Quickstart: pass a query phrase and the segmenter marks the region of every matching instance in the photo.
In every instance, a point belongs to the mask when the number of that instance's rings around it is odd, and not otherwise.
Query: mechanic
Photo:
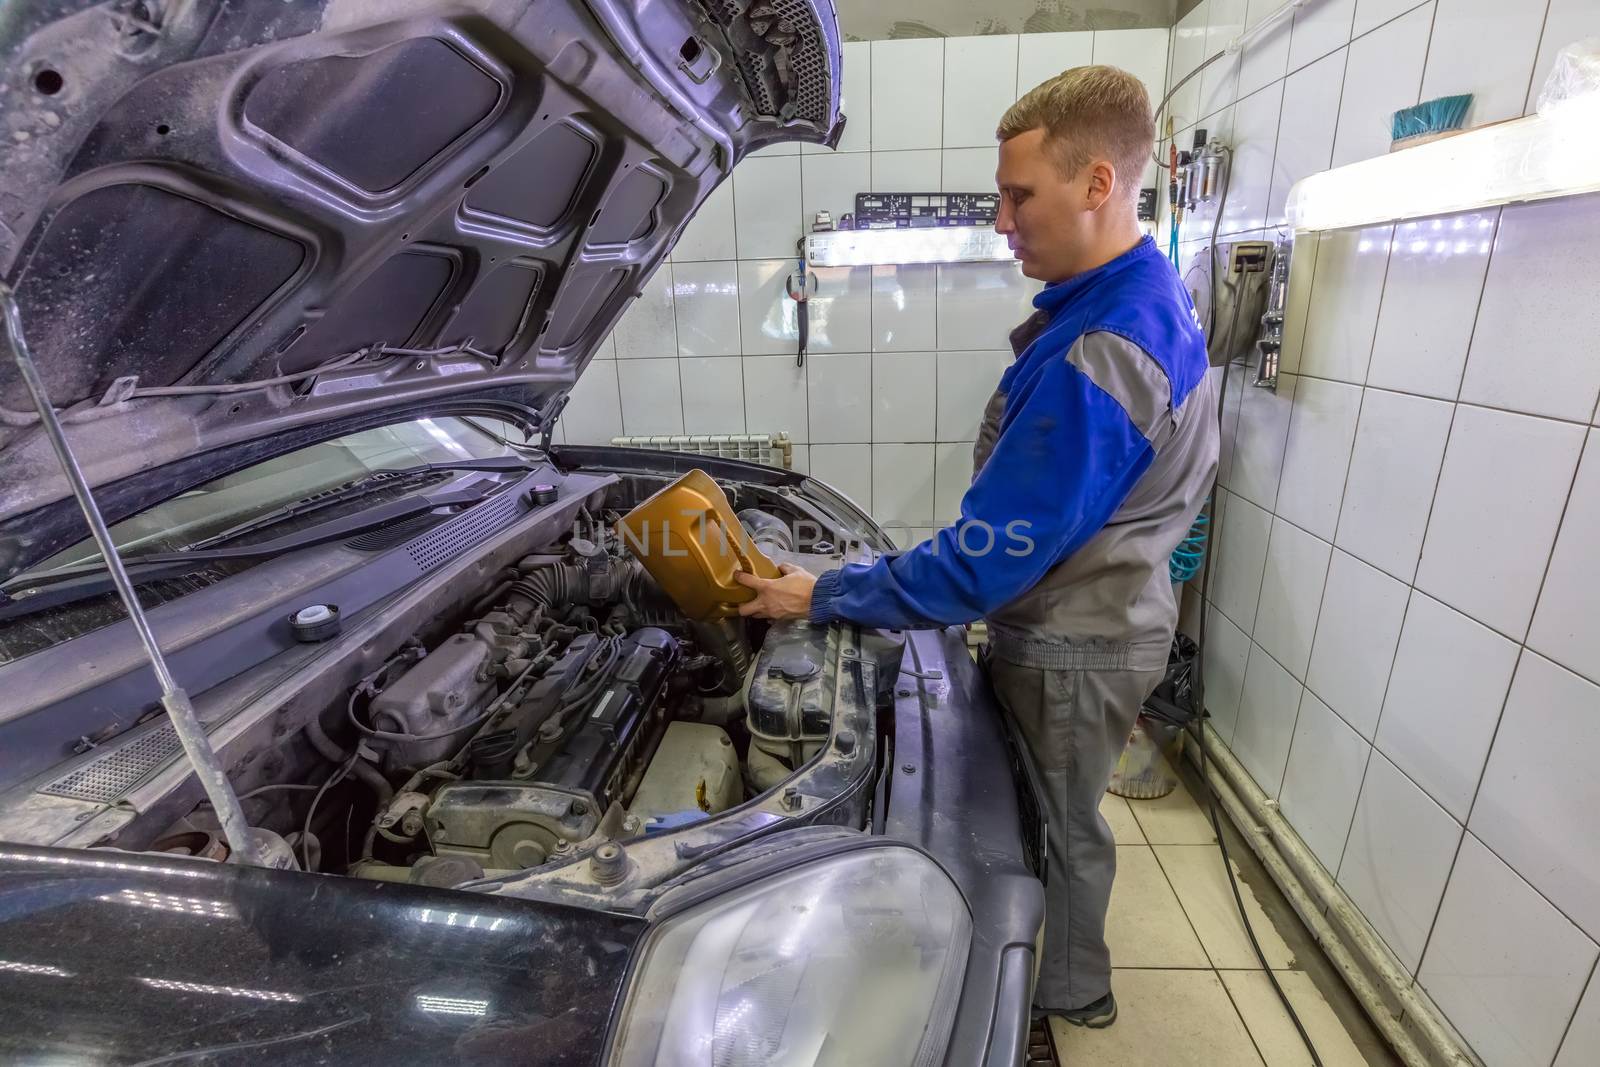
[[[1218,454],[1215,393],[1197,315],[1176,271],[1136,221],[1137,187],[1154,148],[1150,98],[1137,77],[1113,67],[1086,66],[1066,71],[1028,92],[999,121],[998,222],[1026,276],[1045,282],[1032,315],[1009,335],[1016,356],[987,405],[974,448],[975,473],[956,524],[909,551],[816,576],[790,567],[776,580],[739,575],[758,595],[740,609],[748,615],[908,629],[988,620],[987,670],[1000,703],[1015,718],[1041,772],[1049,824],[1046,923],[1035,1010],[1092,1028],[1111,1025],[1117,1013],[1104,928],[1116,862],[1116,843],[1098,808],[1142,703],[1163,677],[1179,611],[1167,564],[1212,485]]]

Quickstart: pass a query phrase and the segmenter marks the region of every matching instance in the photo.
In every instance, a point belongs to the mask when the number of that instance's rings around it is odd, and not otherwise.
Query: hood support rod
[[[10,287],[0,282],[0,313],[15,363],[39,415],[41,424],[103,557],[118,594],[141,641],[161,689],[161,702],[213,809],[235,861],[257,866],[266,865],[262,852],[254,840],[242,808],[186,691],[179,685],[169,669],[83,473],[68,442],[28,348],[17,302]]]

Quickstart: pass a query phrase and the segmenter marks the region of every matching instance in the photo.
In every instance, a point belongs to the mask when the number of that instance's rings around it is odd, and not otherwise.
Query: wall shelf
[[[805,237],[805,256],[812,267],[979,262],[1009,262],[1014,259],[1005,238],[989,227],[967,226],[866,230],[843,230],[812,233]]]
[[[1554,111],[1486,126],[1375,158],[1311,175],[1295,184],[1288,197],[1288,219],[1297,232],[1345,229],[1476,210],[1513,203],[1579,195],[1600,190],[1600,92],[1567,101]]]

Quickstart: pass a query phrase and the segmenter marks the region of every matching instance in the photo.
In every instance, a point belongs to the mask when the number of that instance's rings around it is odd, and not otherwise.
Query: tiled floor
[[[1119,865],[1108,922],[1120,1019],[1107,1030],[1091,1031],[1056,1024],[1057,1048],[1063,1067],[1300,1067],[1311,1062],[1245,937],[1207,814],[1182,783],[1176,792],[1158,800],[1132,801],[1109,795],[1101,807],[1119,843]],[[1302,928],[1289,917],[1276,926],[1267,913],[1283,915],[1286,908],[1271,889],[1257,891],[1267,883],[1249,855],[1239,882],[1258,940],[1328,1067],[1387,1067],[1394,1062],[1336,983]],[[1245,847],[1229,839],[1236,861]]]

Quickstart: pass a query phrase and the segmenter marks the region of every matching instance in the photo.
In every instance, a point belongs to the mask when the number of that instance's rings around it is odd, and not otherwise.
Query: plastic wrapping
[[[1558,54],[1553,68],[1540,92],[1537,103],[1537,112],[1543,116],[1551,115],[1576,101],[1600,99],[1600,37],[1592,37],[1566,45]]]

